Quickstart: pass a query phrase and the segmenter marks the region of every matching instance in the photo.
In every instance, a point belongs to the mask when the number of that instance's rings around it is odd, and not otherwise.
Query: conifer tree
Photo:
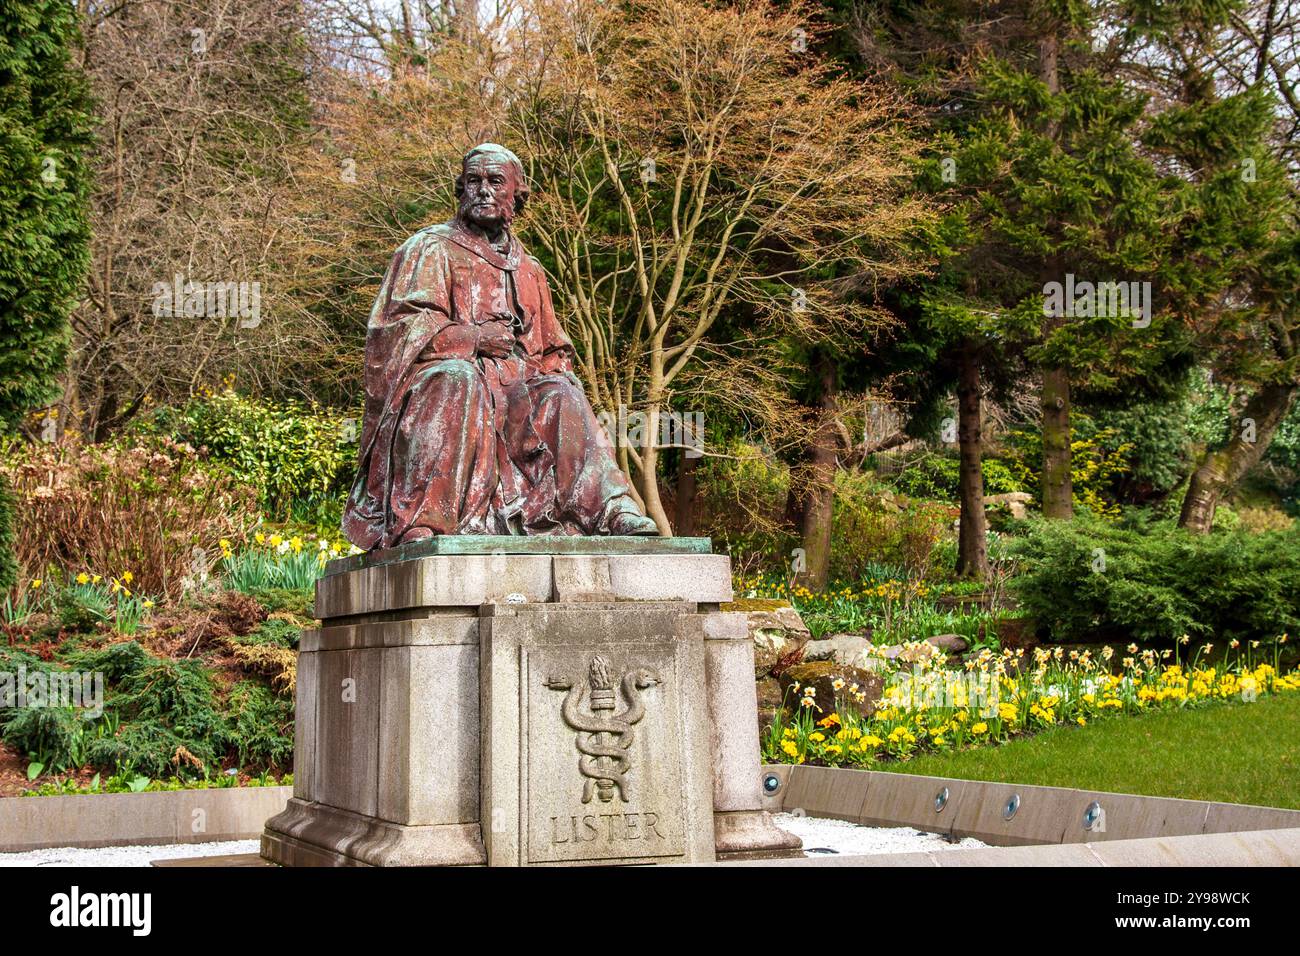
[[[89,231],[86,214],[88,179],[84,155],[91,138],[92,124],[85,82],[71,61],[71,51],[79,39],[73,6],[63,0],[0,0],[0,421],[6,429],[16,426],[26,414],[49,404],[58,396],[58,379],[66,363],[69,339],[68,314],[78,300],[88,261]],[[7,552],[10,496],[7,489],[0,490],[0,549]],[[15,576],[11,557],[0,558],[0,588],[11,587]]]

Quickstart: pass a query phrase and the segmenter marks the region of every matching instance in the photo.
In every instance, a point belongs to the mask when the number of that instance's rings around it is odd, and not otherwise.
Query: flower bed
[[[1022,650],[982,651],[957,668],[947,666],[944,658],[919,655],[909,671],[879,654],[868,663],[886,675],[886,689],[875,707],[867,706],[863,689],[842,680],[835,682],[836,701],[818,701],[814,689],[794,684],[789,697],[761,738],[762,757],[769,762],[839,766],[868,766],[883,760],[906,760],[917,754],[991,745],[1060,725],[1085,726],[1091,721],[1158,710],[1174,710],[1239,699],[1248,703],[1264,696],[1300,691],[1300,672],[1279,673],[1278,656],[1288,637],[1284,634],[1274,641],[1232,646],[1230,657],[1210,667],[1201,662],[1213,645],[1200,647],[1190,661],[1179,661],[1177,651],[1139,653],[1134,644],[1119,662],[1109,646],[1100,652],[1036,649],[1027,657]]]

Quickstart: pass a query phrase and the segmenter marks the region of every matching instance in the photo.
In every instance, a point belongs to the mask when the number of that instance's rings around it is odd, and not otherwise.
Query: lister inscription
[[[553,845],[571,843],[576,844],[592,842],[603,839],[610,843],[641,840],[652,841],[662,841],[666,838],[660,830],[659,814],[652,812],[628,812],[558,816],[551,816],[551,841]]]

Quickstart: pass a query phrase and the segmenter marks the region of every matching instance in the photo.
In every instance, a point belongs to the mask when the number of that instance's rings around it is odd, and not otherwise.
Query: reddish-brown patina
[[[357,478],[342,522],[345,535],[361,548],[389,547],[426,536],[448,534],[654,534],[657,526],[639,510],[607,438],[573,372],[573,348],[556,319],[544,270],[522,248],[508,226],[528,195],[519,160],[505,148],[487,143],[467,153],[457,187],[459,210],[452,222],[420,230],[396,251],[371,312],[366,347],[366,400]]]

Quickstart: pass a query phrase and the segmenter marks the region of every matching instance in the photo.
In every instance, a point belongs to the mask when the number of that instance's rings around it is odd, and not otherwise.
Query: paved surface
[[[0,867],[9,866],[24,867],[39,866],[90,867],[147,867],[153,860],[177,858],[255,853],[259,852],[259,840],[172,845],[136,846],[97,848],[81,848],[61,847],[14,853],[0,853]]]
[[[781,812],[774,817],[778,826],[800,837],[803,841],[806,856],[822,856],[827,849],[844,856],[903,853],[982,848],[988,845],[974,838],[966,838],[957,843],[950,843],[942,836],[905,827],[891,828],[869,827],[838,820],[817,818]]]

